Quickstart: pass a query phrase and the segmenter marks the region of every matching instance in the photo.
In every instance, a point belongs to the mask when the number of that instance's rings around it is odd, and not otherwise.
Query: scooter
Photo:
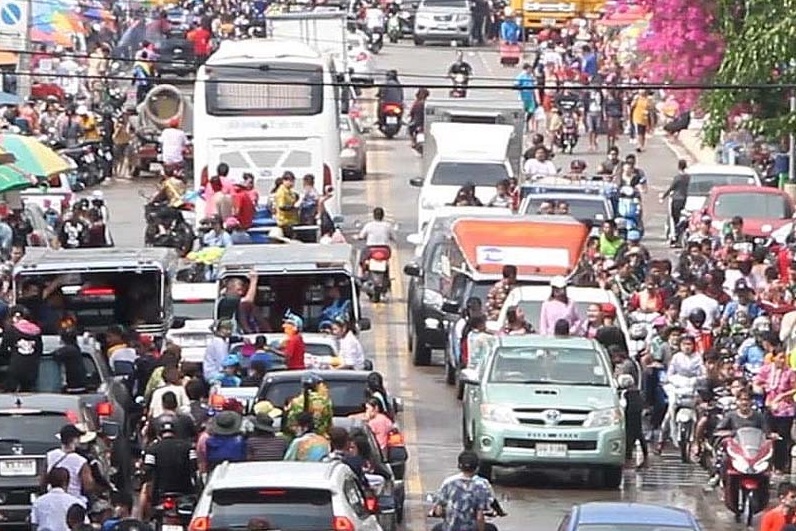
[[[696,380],[692,378],[674,376],[670,379],[670,383],[674,388],[675,405],[671,410],[674,414],[674,420],[670,419],[672,429],[671,438],[679,449],[682,463],[690,463],[690,454],[696,420]]]
[[[452,98],[465,98],[467,94],[467,79],[465,75],[461,73],[457,73],[452,78],[453,82],[453,86],[448,95]]]
[[[154,518],[156,525],[156,529],[167,530],[165,529],[174,530],[178,529],[187,530],[189,525],[192,513],[196,503],[196,497],[186,495],[179,493],[164,493],[160,498],[158,503],[154,509]]]
[[[398,134],[402,126],[401,119],[403,112],[403,105],[396,103],[380,103],[380,110],[379,129],[389,140]]]
[[[367,46],[368,50],[374,54],[378,54],[381,50],[383,46],[383,30],[374,30],[369,31],[369,40]]]
[[[387,246],[373,246],[365,249],[362,262],[363,274],[363,279],[362,289],[368,295],[371,302],[380,302],[383,296],[390,291],[389,260],[391,256],[391,249]]]
[[[744,521],[747,526],[751,527],[754,516],[766,508],[769,502],[770,463],[773,456],[773,444],[762,430],[750,427],[737,430],[735,436],[727,441],[725,449],[726,455],[723,479],[723,498],[725,506],[734,513],[736,522]]]
[[[560,134],[560,147],[564,153],[573,153],[574,149],[578,142],[578,130],[577,121],[574,115],[571,111],[564,111],[562,114],[562,128]]]
[[[635,230],[643,233],[642,222],[641,202],[638,191],[634,188],[630,186],[621,186],[618,192],[617,205],[617,226],[622,225],[620,232],[625,235],[631,230]]]
[[[486,518],[501,518],[509,515],[497,498],[493,497],[490,503],[489,508],[485,513]],[[430,518],[443,518],[445,514],[438,514],[433,511],[433,506],[435,503],[435,493],[427,493],[425,497],[427,501],[425,502],[431,506],[426,515]]]
[[[388,17],[387,22],[387,34],[388,38],[391,43],[397,43],[401,39],[402,35],[401,22],[398,13],[393,13]]]

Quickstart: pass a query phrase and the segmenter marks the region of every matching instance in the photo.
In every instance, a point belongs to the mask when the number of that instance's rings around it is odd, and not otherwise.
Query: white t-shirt
[[[368,8],[365,13],[366,26],[370,29],[379,29],[384,27],[385,21],[384,14],[382,10],[377,8]]]
[[[363,348],[356,336],[349,330],[339,341],[339,356],[342,358],[344,366],[351,367],[356,370],[363,370],[365,359]]]
[[[174,128],[166,128],[161,133],[159,141],[161,145],[163,162],[167,164],[178,164],[183,162],[183,151],[188,142],[187,136],[182,130]]]
[[[360,238],[364,238],[367,246],[389,246],[394,239],[393,236],[393,227],[391,223],[384,221],[377,221],[373,220],[366,223],[362,228],[359,235]]]
[[[535,158],[531,158],[526,161],[523,168],[525,175],[530,178],[538,176],[544,176],[549,177],[556,176],[558,173],[557,169],[552,161],[539,161]]]
[[[80,84],[80,79],[76,75],[79,71],[79,65],[73,60],[68,58],[62,61],[61,61],[57,68],[57,74],[60,76],[61,86],[66,93],[72,95],[78,95]]]
[[[82,480],[80,474],[81,469],[88,462],[85,458],[74,452],[66,453],[62,449],[59,448],[48,451],[46,455],[47,472],[49,473],[54,467],[65,468],[69,473],[69,483],[67,492],[81,501],[84,506],[87,502],[87,498],[82,494]]]
[[[720,316],[719,309],[719,302],[703,293],[699,293],[685,298],[682,302],[679,316],[681,320],[687,319],[691,312],[699,307],[704,310],[706,314],[706,318],[705,327],[712,327],[717,323]]]
[[[85,502],[66,492],[60,488],[52,488],[49,492],[35,500],[31,509],[31,523],[35,525],[37,529],[51,531],[69,531],[66,521],[66,516],[70,507],[76,503],[85,506]]]
[[[176,396],[178,409],[186,405],[190,402],[184,387],[180,385],[165,385],[153,391],[150,403],[149,414],[150,418],[156,418],[164,412],[162,401],[164,393],[173,392]]]

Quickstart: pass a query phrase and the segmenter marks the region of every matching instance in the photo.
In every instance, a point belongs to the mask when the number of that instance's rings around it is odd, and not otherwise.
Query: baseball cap
[[[748,283],[746,279],[742,278],[736,281],[734,288],[735,292],[740,291],[750,290],[751,288]]]
[[[67,443],[79,438],[85,433],[80,430],[73,424],[68,424],[63,426],[59,432],[58,436],[62,443]]]

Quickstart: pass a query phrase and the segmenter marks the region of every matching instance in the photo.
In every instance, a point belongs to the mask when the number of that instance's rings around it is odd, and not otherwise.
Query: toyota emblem
[[[547,410],[542,413],[546,424],[552,426],[556,425],[560,422],[561,416],[561,412],[557,410]]]

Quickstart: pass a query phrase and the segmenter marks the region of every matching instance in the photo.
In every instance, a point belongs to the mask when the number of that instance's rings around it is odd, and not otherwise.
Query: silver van
[[[415,45],[421,45],[428,41],[447,42],[453,41],[462,46],[470,46],[472,42],[471,36],[473,24],[469,1],[465,0],[423,0],[418,7],[415,17],[413,38]]]

